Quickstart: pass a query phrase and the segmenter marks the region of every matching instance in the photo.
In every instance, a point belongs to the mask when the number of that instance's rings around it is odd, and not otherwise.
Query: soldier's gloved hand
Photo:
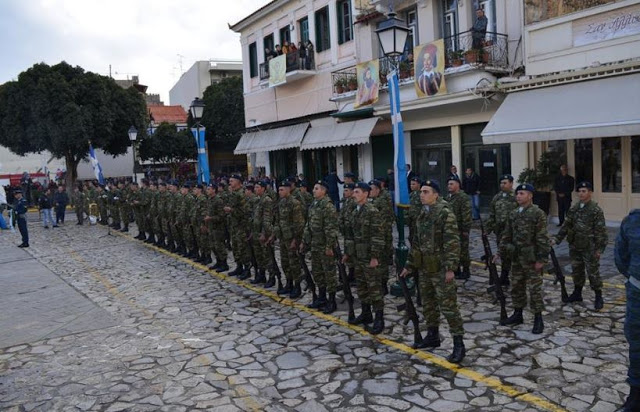
[[[492,261],[492,263],[497,264],[500,262],[500,257],[499,253],[497,253],[493,256]]]
[[[264,234],[260,234],[259,239],[258,239],[261,245],[265,245],[267,240]]]
[[[454,272],[452,270],[448,270],[445,275],[445,283],[451,283],[455,278]]]
[[[536,262],[534,265],[534,269],[538,272],[542,270],[544,266],[544,263],[540,262]]]
[[[334,253],[332,249],[331,248],[327,248],[325,251],[325,255],[329,257],[334,257]]]
[[[347,263],[349,259],[348,255],[344,254],[341,261],[343,265]]]
[[[550,245],[553,246],[557,244],[558,244],[558,243],[555,237],[551,237],[550,240]]]
[[[379,263],[377,258],[371,258],[369,265],[370,268],[375,268],[379,266]]]
[[[404,278],[410,274],[411,273],[407,270],[409,269],[404,268],[399,275],[400,277]]]
[[[297,248],[297,242],[294,238],[288,247],[292,250],[296,250]]]

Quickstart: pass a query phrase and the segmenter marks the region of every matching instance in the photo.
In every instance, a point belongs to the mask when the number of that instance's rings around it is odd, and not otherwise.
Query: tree
[[[171,172],[172,178],[175,178],[181,163],[190,160],[196,159],[197,155],[197,147],[192,133],[188,130],[177,131],[175,125],[164,122],[157,127],[152,135],[145,138],[140,145],[139,152],[141,160],[150,160],[156,163],[163,163],[169,165]]]
[[[133,124],[140,132],[140,138],[144,138],[147,121],[146,104],[140,93],[133,88],[124,89],[117,85],[113,79],[90,72],[86,72],[79,66],[73,67],[64,61],[51,67],[41,62],[19,74],[17,81],[8,82],[0,86],[0,144],[19,155],[48,151],[58,158],[65,158],[67,173],[67,186],[71,189],[77,178],[77,167],[80,161],[88,158],[89,140],[94,147],[114,156],[124,154],[130,144],[127,131]]]
[[[219,83],[210,85],[204,92],[203,97],[205,108],[201,122],[206,128],[207,140],[218,142],[237,142],[245,128],[243,85],[241,77],[232,76],[222,79]]]

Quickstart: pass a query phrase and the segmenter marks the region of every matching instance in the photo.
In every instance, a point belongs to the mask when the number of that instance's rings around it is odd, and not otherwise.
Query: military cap
[[[248,183],[244,185],[244,189],[246,190],[253,191],[254,189],[254,184],[252,183]]]
[[[522,183],[516,187],[516,191],[528,191],[532,193],[536,191],[535,190],[534,186],[528,183]]]
[[[422,183],[422,181],[419,176],[415,176],[410,179],[410,180],[414,182],[416,182],[420,184]]]
[[[223,180],[222,180],[217,184],[221,187],[226,187],[228,185],[227,181]]]
[[[460,180],[457,177],[453,176],[449,176],[449,179],[448,177],[447,182],[452,181],[459,182],[457,183],[461,184]]]
[[[193,187],[201,190],[203,189],[203,185],[201,184],[197,184]]]
[[[584,182],[579,183],[577,187],[577,189],[584,188],[588,189],[589,191],[593,191],[593,186],[590,182],[586,181],[582,181]]]
[[[422,186],[428,186],[432,188],[438,193],[440,193],[440,188],[437,182],[433,180],[424,180],[426,181],[422,182]]]
[[[23,193],[22,189],[14,189],[13,192],[14,196],[16,194],[23,194]]]
[[[381,180],[376,178],[377,179],[372,180],[367,184],[370,186],[378,186],[376,187],[380,188],[382,187],[382,183]]]
[[[378,180],[377,181],[386,183],[389,180],[385,177],[381,176],[382,177],[375,177],[374,180]]]
[[[355,180],[356,176],[355,174],[351,172],[348,172],[344,174],[344,177],[354,178]]]
[[[191,188],[191,184],[189,182],[185,182],[182,186],[184,188],[190,189]]]
[[[317,184],[323,187],[328,190],[329,188],[328,183],[326,181],[322,180],[318,180],[317,182],[316,180],[316,185]]]
[[[296,184],[297,187],[307,187],[308,189],[308,183],[305,181],[298,181]]]
[[[500,181],[505,180],[510,180],[508,181],[512,182],[514,181],[514,177],[512,175],[508,174],[505,174],[500,177]]]
[[[355,188],[356,184],[354,183],[345,183],[343,187],[345,189],[349,189],[353,190]]]
[[[290,183],[292,183],[287,179],[286,179],[281,182],[280,186],[283,186],[290,187]]]
[[[216,189],[218,188],[218,185],[214,182],[210,182],[208,186],[209,187]]]
[[[138,186],[140,185],[136,182],[131,182],[130,184],[133,186]]]
[[[363,182],[359,182],[355,184],[355,188],[358,188],[364,191],[369,192],[370,192],[371,188],[368,183]]]
[[[267,188],[270,184],[269,182],[265,180],[262,180],[257,182],[257,185],[263,187],[263,188]]]
[[[164,182],[160,182],[159,184],[158,182],[158,186],[161,186],[166,187],[167,185],[168,184]]]
[[[230,179],[235,179],[241,181],[243,180],[241,175],[239,174],[232,174],[230,177]]]

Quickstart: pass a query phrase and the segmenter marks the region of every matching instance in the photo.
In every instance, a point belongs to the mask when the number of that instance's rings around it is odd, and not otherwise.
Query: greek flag
[[[198,172],[198,183],[204,183],[209,184],[210,177],[209,174],[209,170],[208,159],[205,144],[205,131],[206,131],[204,127],[200,127],[196,128],[192,128],[191,130],[196,142],[197,147],[198,151],[198,162],[197,166]]]
[[[401,114],[399,88],[397,71],[393,70],[388,74],[389,94],[391,103],[390,106],[393,129],[394,157],[395,204],[399,207],[404,208],[409,207],[409,196],[408,192],[406,163],[404,147],[404,129]]]
[[[102,169],[97,158],[94,150],[90,142],[89,153],[89,155],[96,179],[98,180],[100,184],[104,184],[104,178],[103,176]]]

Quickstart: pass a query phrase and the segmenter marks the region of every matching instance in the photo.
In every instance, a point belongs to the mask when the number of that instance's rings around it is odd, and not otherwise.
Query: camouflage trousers
[[[384,309],[383,292],[381,286],[380,272],[378,268],[370,268],[369,266],[370,260],[359,259],[355,261],[355,274],[358,297],[362,304],[370,304],[375,311],[382,310]]]
[[[224,242],[225,236],[224,229],[213,230],[210,226],[209,229],[209,237],[208,241],[210,250],[212,251],[217,261],[222,262],[226,262],[228,257],[228,252]]]
[[[171,222],[171,236],[172,238],[175,242],[177,247],[182,248],[184,248],[185,244],[184,243],[184,239],[182,230],[178,223]]]
[[[329,293],[335,293],[337,289],[337,279],[335,257],[331,256],[326,256],[324,245],[311,247],[311,258],[312,272],[314,281],[319,288],[326,288]]]
[[[77,219],[78,222],[82,224],[84,220],[84,211],[82,207],[76,206],[75,208],[75,212]]]
[[[230,226],[230,234],[231,238],[232,248],[234,259],[237,264],[250,265],[250,258],[247,243],[247,237],[245,228],[246,222],[238,222]]]
[[[508,271],[511,270],[512,266],[512,261],[511,256],[505,255],[506,256],[501,256],[501,261],[502,261],[501,265],[503,272],[504,270]],[[502,231],[497,231],[495,232],[496,236],[496,245],[499,245],[500,241],[502,237]],[[499,247],[498,249],[495,250],[499,250]]]
[[[379,275],[382,282],[386,282],[389,278],[389,267],[393,262],[393,239],[392,234],[393,232],[392,223],[388,223],[384,228],[385,233],[384,238],[385,242],[385,246],[382,254],[379,259],[380,264],[377,269],[379,270]]]
[[[460,236],[460,256],[459,260],[460,264],[463,268],[467,268],[470,266],[469,243],[469,233],[466,236],[461,233]]]
[[[539,313],[544,310],[544,306],[542,294],[542,272],[536,272],[534,268],[534,263],[523,262],[516,256],[514,256],[511,267],[512,271],[511,276],[511,291],[513,306],[516,309],[524,309],[527,304],[527,286],[529,290],[530,302],[531,310],[535,313]]]
[[[259,240],[259,235],[254,233],[252,237],[251,242],[255,257],[257,265],[258,265],[258,269],[266,269],[270,267],[270,262],[267,247],[262,245]]]
[[[107,206],[108,205],[100,203],[99,205],[100,221],[103,223],[107,223],[108,221],[108,211]]]
[[[420,270],[419,275],[419,283],[423,304],[423,314],[428,327],[438,327],[440,323],[440,313],[443,314],[448,323],[451,335],[456,336],[461,336],[464,334],[463,323],[457,302],[457,285],[455,281],[445,283],[445,272],[441,271],[433,273],[428,272],[425,270]]]
[[[583,288],[586,281],[586,276],[588,274],[590,286],[594,291],[598,291],[602,290],[602,281],[600,275],[600,262],[595,256],[594,250],[579,250],[570,247],[569,249],[572,268],[572,277],[576,288]]]
[[[145,222],[144,212],[142,208],[134,208],[134,213],[135,221],[139,231],[142,233],[147,232]]]
[[[300,261],[298,255],[297,250],[289,248],[292,240],[291,239],[287,240],[280,240],[280,254],[281,266],[282,270],[286,277],[287,281],[291,281],[295,282],[300,280],[301,268]]]
[[[210,256],[211,251],[208,240],[208,233],[202,233],[203,228],[202,225],[192,223],[191,227],[195,242],[194,246],[196,250],[198,250],[206,257]]]
[[[128,228],[130,221],[131,211],[131,207],[127,205],[120,205],[120,210],[119,208],[120,215],[120,219],[125,228]]]
[[[162,227],[162,231],[166,240],[168,245],[172,247],[174,240],[171,231],[170,226],[170,222],[168,218],[161,218],[157,219],[161,222]]]
[[[149,210],[146,210],[144,216],[144,221],[146,232],[148,232],[151,236],[155,234],[157,228],[155,223],[157,215],[156,213],[152,214]]]
[[[184,246],[190,251],[194,251],[195,247],[195,239],[193,234],[191,225],[189,221],[181,222],[180,226],[182,233],[182,238]]]
[[[155,215],[157,216],[152,217],[152,225],[154,234],[158,236],[158,238],[160,238],[164,237],[164,232],[162,224],[162,220],[159,216]]]
[[[109,212],[112,218],[112,222],[115,226],[119,226],[121,223],[119,209],[117,205],[110,205],[109,208]]]

